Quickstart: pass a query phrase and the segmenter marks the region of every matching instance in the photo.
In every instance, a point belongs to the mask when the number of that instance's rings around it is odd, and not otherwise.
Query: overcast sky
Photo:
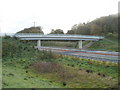
[[[0,27],[2,32],[5,33],[14,33],[18,31],[25,29],[23,28],[28,28],[32,26],[33,26],[33,22],[36,22],[36,26],[42,26],[43,30],[45,33],[49,33],[51,30],[52,29],[63,29],[66,34],[67,30],[70,30],[73,25],[81,23],[86,22],[93,20],[102,16],[107,16],[109,15],[118,13],[118,1],[120,0],[0,0]]]

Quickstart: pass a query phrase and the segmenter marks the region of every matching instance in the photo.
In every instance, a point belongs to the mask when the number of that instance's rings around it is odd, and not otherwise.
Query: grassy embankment
[[[98,88],[117,87],[118,79],[118,64],[110,62],[103,62],[90,60],[67,56],[57,55],[50,52],[40,51],[34,49],[29,43],[21,42],[12,38],[6,38],[8,39],[3,39],[3,84],[3,88]]]
[[[119,52],[118,45],[118,38],[114,38],[110,37],[112,38],[105,38],[102,40],[100,40],[96,42],[87,49],[91,50],[100,50],[113,51]]]

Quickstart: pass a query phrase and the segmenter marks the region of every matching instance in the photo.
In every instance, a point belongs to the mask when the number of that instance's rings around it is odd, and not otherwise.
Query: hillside
[[[118,42],[116,41],[110,40],[105,38],[105,39],[98,41],[94,42],[91,46],[86,49],[91,50],[98,50],[103,51],[101,50],[106,51],[114,51],[119,52],[118,46]]]
[[[118,15],[108,15],[110,16],[106,16],[98,18],[90,22],[84,23],[76,24],[70,29],[72,30],[68,30],[67,34],[75,34],[90,35],[101,35],[105,36],[110,33],[115,34],[113,33],[118,33]]]
[[[39,33],[44,34],[44,32],[43,32],[41,27],[32,27],[28,28],[25,28],[25,29],[18,32],[16,33]]]

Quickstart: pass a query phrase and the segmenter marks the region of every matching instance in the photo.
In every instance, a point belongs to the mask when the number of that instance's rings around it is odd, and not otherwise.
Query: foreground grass
[[[62,85],[52,82],[54,83],[51,83],[50,80],[42,77],[40,75],[29,70],[28,74],[27,72],[26,74],[26,69],[24,69],[24,65],[11,62],[5,62],[7,63],[3,63],[3,88],[62,88]]]
[[[27,59],[10,59],[6,61],[3,62],[3,88],[103,88],[114,87],[117,83],[117,73],[116,69],[111,67],[109,68],[99,68],[100,66],[95,67],[93,63],[93,67],[90,69],[88,64],[84,60],[80,60],[76,58],[76,61],[74,58],[70,57],[63,57],[61,58],[50,60],[30,61]],[[56,72],[48,72],[42,73],[31,66],[32,62],[33,64],[35,62],[39,63],[44,62],[49,62],[58,64],[62,67],[63,67],[62,69]],[[105,74],[105,76],[102,76],[98,75],[98,73],[99,71],[101,74]],[[91,70],[93,71],[89,73],[85,70]],[[46,69],[49,68],[51,67],[47,67]],[[81,64],[82,62],[83,64],[83,65]],[[44,71],[45,68],[43,68]],[[98,72],[97,71],[98,70],[99,70]],[[105,70],[102,70],[103,69]]]

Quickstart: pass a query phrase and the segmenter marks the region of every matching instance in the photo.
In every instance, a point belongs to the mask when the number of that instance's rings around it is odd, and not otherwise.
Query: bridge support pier
[[[41,47],[41,40],[38,40],[37,42],[37,46],[40,47]]]
[[[82,49],[82,40],[80,40],[79,42],[78,40],[78,45],[79,49]]]

